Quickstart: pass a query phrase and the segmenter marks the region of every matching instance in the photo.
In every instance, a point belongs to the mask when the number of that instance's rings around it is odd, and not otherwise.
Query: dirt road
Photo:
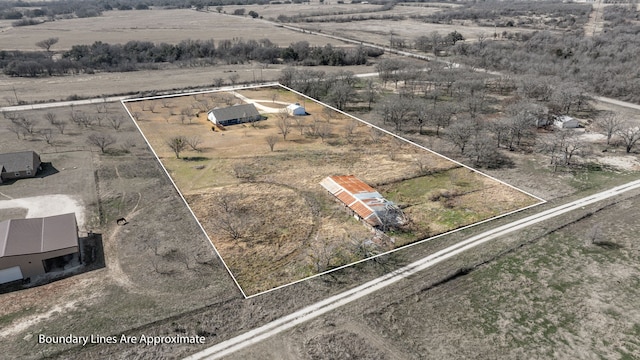
[[[223,342],[185,358],[185,360],[210,359],[218,359],[250,346],[302,323],[308,321],[347,304],[364,297],[450,258],[484,243],[513,232],[609,198],[632,190],[640,188],[640,179],[628,183],[527,217],[495,228],[472,237],[459,243],[435,253],[386,275],[380,277],[357,287],[331,297],[236,337]]]

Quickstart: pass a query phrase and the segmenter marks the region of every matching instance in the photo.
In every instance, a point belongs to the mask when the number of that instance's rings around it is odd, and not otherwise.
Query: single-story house
[[[353,175],[346,175],[342,176],[329,176],[321,181],[320,184],[353,212],[354,216],[358,219],[373,227],[385,227],[391,225],[400,225],[405,223],[405,218],[401,210],[392,202],[386,199],[378,192],[370,186],[357,178]]]
[[[62,266],[75,255],[79,256],[78,232],[75,214],[69,213],[50,217],[23,219],[13,219],[0,222],[0,284],[44,274]]]
[[[242,104],[240,105],[236,105],[224,108],[219,108],[213,109],[208,112],[208,119],[215,124],[225,126],[261,120],[263,119],[253,104]]]
[[[41,171],[41,161],[39,155],[33,151],[22,151],[24,152],[19,152],[0,154],[0,184],[8,180],[34,177],[39,169]]]
[[[578,128],[580,124],[578,120],[566,115],[561,115],[563,116],[559,116],[555,117],[554,121],[554,125],[559,128]]]
[[[296,116],[302,116],[306,115],[306,111],[305,108],[298,103],[294,103],[296,104],[291,104],[287,106],[287,111],[289,115]]]

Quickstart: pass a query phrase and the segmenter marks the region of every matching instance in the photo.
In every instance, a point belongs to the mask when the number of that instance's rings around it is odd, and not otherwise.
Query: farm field
[[[213,92],[175,97],[129,101],[124,103],[194,212],[245,293],[253,295],[423,239],[535,204],[538,200],[522,192],[332,110],[317,102],[281,88],[257,88],[226,92]],[[383,239],[355,220],[318,183],[329,175],[353,175],[379,190],[381,194],[399,205],[410,220],[407,225],[389,232]],[[268,120],[225,127],[223,131],[211,131],[211,124],[206,118],[206,109],[244,102],[239,97],[251,99],[271,111],[264,113]],[[290,127],[284,139],[278,111],[287,104],[296,102],[304,105],[309,115],[289,118]],[[178,159],[166,142],[176,134],[199,141],[197,148],[183,151]],[[274,135],[279,139],[272,152],[265,140]],[[180,115],[186,109],[198,108],[197,117]]]
[[[74,45],[90,45],[97,41],[108,43],[125,43],[129,41],[145,41],[175,43],[185,40],[231,40],[235,38],[246,40],[267,38],[277,45],[287,46],[291,43],[304,40],[313,45],[323,46],[328,43],[338,46],[342,43],[319,37],[296,33],[276,26],[271,23],[248,17],[219,14],[214,11],[206,12],[184,9],[158,10],[141,11],[105,11],[101,17],[65,19],[33,26],[19,27],[11,27],[11,21],[6,20],[0,21],[0,42],[5,50],[37,50],[36,42],[51,37],[59,37],[59,42],[51,49],[55,51],[68,50]],[[250,34],[245,30],[251,28]]]

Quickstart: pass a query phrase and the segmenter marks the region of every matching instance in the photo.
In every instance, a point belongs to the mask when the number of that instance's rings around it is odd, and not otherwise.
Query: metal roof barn
[[[370,186],[353,175],[336,176],[330,176],[322,180],[319,184],[322,186],[336,197],[347,206],[360,218],[373,227],[383,225],[383,221],[390,208],[398,209],[391,201],[386,200],[383,196]]]
[[[79,248],[76,218],[74,212],[50,217],[23,219],[13,219],[0,222],[0,271],[8,271],[12,274],[17,272],[15,268],[26,278],[47,272],[48,260],[61,257],[79,252]],[[2,283],[2,276],[0,276],[0,283]]]

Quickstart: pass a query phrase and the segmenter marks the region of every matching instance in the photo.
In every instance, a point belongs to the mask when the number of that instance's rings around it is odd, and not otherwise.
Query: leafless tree
[[[367,101],[368,105],[368,109],[371,110],[371,105],[377,100],[379,91],[378,90],[375,83],[372,79],[367,79],[364,84],[363,97],[365,101]]]
[[[229,80],[233,86],[234,85],[238,82],[238,81],[240,77],[239,74],[235,73],[234,73],[229,76]]]
[[[243,237],[244,233],[247,229],[246,219],[243,213],[244,212],[240,205],[239,206],[240,197],[232,194],[224,194],[219,197],[218,201],[214,204],[216,217],[215,215],[212,220],[215,224],[215,228],[235,240]]]
[[[281,111],[276,114],[277,118],[276,125],[283,137],[283,140],[287,141],[286,140],[287,135],[290,133],[292,124],[288,113],[285,108]]]
[[[122,124],[123,120],[121,116],[115,115],[113,116],[111,116],[108,118],[110,123],[114,130],[119,130]]]
[[[640,140],[640,127],[627,127],[622,129],[617,132],[617,135],[622,139],[626,149],[626,153],[630,153],[632,149],[638,140]]]
[[[348,120],[344,128],[346,138],[349,143],[351,142],[355,131],[358,125],[357,121],[353,119],[349,119],[351,120]]]
[[[194,151],[200,152],[199,146],[202,142],[202,140],[197,136],[193,136],[185,139],[189,147]]]
[[[68,122],[61,120],[57,120],[52,124],[59,130],[60,134],[64,134],[64,131]]]
[[[331,136],[332,130],[332,126],[328,123],[324,122],[319,125],[317,132],[317,135],[320,137],[322,142],[325,142],[325,139]]]
[[[173,150],[175,154],[178,159],[180,158],[180,152],[181,152],[188,146],[187,141],[185,137],[183,136],[177,136],[173,137],[167,141],[167,145]]]
[[[139,121],[141,116],[142,115],[138,112],[134,112],[133,111],[132,116],[134,119],[134,120]]]
[[[53,134],[52,129],[48,128],[44,129],[42,129],[39,131],[39,135],[47,142],[47,144],[51,145],[53,141],[55,135]]]
[[[371,127],[370,130],[369,134],[371,139],[373,143],[378,143],[383,136],[384,135],[382,131],[378,130],[377,128]]]
[[[29,118],[20,117],[13,120],[11,122],[21,127],[24,131],[24,133],[28,133],[29,135],[33,135],[35,131],[36,122],[33,120]]]
[[[164,98],[162,99],[161,100],[161,107],[163,108],[167,108],[171,107],[171,104],[168,99]]]
[[[57,120],[57,116],[56,114],[51,112],[47,112],[44,116],[45,120],[47,120],[52,126]]]
[[[148,107],[148,109],[152,112],[150,113],[155,113],[156,103],[154,102],[150,102],[147,107]]]
[[[49,52],[51,47],[57,43],[58,43],[59,39],[60,38],[54,37],[39,41],[35,43],[35,45],[43,49],[48,52]]]
[[[609,145],[611,140],[612,136],[618,132],[623,128],[624,124],[624,120],[618,115],[612,111],[607,111],[596,119],[595,121],[597,128],[601,130],[606,135],[607,139],[607,145]]]
[[[306,125],[306,121],[304,117],[300,116],[294,116],[293,118],[295,122],[297,128],[299,129],[301,137],[303,134],[304,136],[304,132]]]
[[[571,165],[571,163],[573,156],[579,154],[585,147],[584,142],[580,140],[578,135],[571,131],[556,131],[553,135],[545,138],[539,143],[540,149],[550,155],[550,162],[553,166],[554,172],[557,171],[558,166],[565,165]]]
[[[279,141],[279,137],[275,135],[270,135],[265,138],[266,143],[269,145],[271,151],[272,151],[273,153],[275,144]]]
[[[102,153],[105,153],[106,148],[111,145],[115,144],[117,142],[116,138],[111,135],[103,133],[95,133],[88,136],[87,141],[90,145],[93,145],[99,147]]]
[[[222,78],[214,78],[213,81],[213,85],[216,87],[222,87],[224,84],[225,80]]]
[[[474,127],[474,122],[470,119],[461,118],[449,127],[447,131],[447,137],[454,145],[460,149],[461,154],[464,154],[465,149],[467,145],[476,131]]]

